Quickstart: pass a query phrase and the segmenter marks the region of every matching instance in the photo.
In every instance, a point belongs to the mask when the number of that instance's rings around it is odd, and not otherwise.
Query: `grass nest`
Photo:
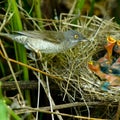
[[[120,29],[119,25],[113,22],[113,19],[108,20],[104,20],[95,16],[91,17],[83,16],[81,16],[79,20],[76,21],[78,25],[72,24],[72,18],[70,17],[66,18],[66,20],[62,21],[62,26],[63,30],[67,25],[67,28],[75,28],[76,29],[86,36],[90,41],[90,42],[81,43],[71,50],[58,54],[51,59],[48,60],[49,70],[49,72],[53,74],[62,78],[64,79],[60,81],[59,80],[55,80],[63,94],[63,101],[66,97],[71,101],[79,101],[83,100],[88,101],[94,101],[98,100],[103,101],[119,101],[120,97],[120,87],[116,87],[110,86],[110,89],[106,91],[101,90],[101,86],[105,81],[101,79],[92,72],[88,67],[88,62],[92,60],[96,60],[102,57],[106,52],[104,45],[106,44],[107,40],[107,36],[111,36],[115,38],[116,39],[120,39]]]

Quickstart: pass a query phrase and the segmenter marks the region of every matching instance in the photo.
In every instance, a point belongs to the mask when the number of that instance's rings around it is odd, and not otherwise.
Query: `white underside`
[[[63,41],[65,42],[59,43],[54,43],[40,39],[29,38],[28,40],[28,37],[24,36],[16,36],[14,40],[24,45],[27,49],[37,52],[39,51],[43,53],[57,53],[68,49],[72,47],[76,44],[78,43],[76,42],[72,43],[71,41],[71,43],[69,42]]]
[[[25,47],[28,49],[36,51],[36,52],[39,51],[43,53],[56,53],[62,51],[62,47],[60,45],[51,43],[52,42],[48,42],[41,40],[38,40],[30,42],[28,41],[25,45]]]

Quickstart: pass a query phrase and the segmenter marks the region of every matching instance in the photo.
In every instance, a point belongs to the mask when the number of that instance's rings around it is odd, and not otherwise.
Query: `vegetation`
[[[31,59],[31,54],[29,50],[26,50],[24,46],[14,41],[11,42],[9,39],[1,37],[0,44],[0,116],[1,120],[16,120],[25,119],[31,120],[35,119],[44,120],[48,119],[54,120],[58,120],[89,119],[101,120],[104,119],[114,119],[118,120],[120,118],[119,107],[119,97],[120,99],[119,90],[117,87],[110,87],[110,91],[101,91],[101,84],[105,81],[102,80],[91,71],[88,68],[88,62],[95,59],[101,58],[101,54],[106,53],[104,46],[106,43],[106,39],[108,35],[113,35],[117,41],[118,40],[120,31],[119,24],[119,0],[113,1],[114,2],[99,0],[57,0],[49,0],[45,1],[37,0],[2,0],[0,3],[0,32],[8,33],[12,33],[12,31],[26,31],[45,30],[65,31],[69,29],[75,29],[85,35],[92,42],[88,43],[83,43],[70,50],[57,54],[48,54],[36,53],[33,51],[34,55]],[[119,55],[118,54],[114,54],[115,58]],[[112,17],[116,17],[113,21]],[[115,7],[112,7],[114,3]]]

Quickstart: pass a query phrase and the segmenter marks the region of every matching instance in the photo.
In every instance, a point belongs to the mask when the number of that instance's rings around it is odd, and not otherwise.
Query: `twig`
[[[0,41],[0,45],[2,49],[6,59],[11,72],[15,81],[16,86],[19,93],[22,101],[24,101],[24,99],[21,91],[17,80],[15,75],[11,64],[8,57],[4,47],[1,40]]]
[[[39,109],[35,108],[27,107],[25,107],[18,110],[16,110],[14,111],[18,114],[21,114],[25,112],[26,111],[30,112],[34,112],[38,111],[43,113],[52,114],[64,116],[72,118],[80,119],[85,120],[108,120],[106,119],[95,118],[91,118],[80,116],[72,115],[64,113],[52,112]]]
[[[6,55],[5,57],[1,51],[0,50],[0,55],[5,59],[10,61],[11,62],[18,64],[22,66],[24,66],[28,68],[38,72],[45,75],[55,79],[62,80],[64,80],[62,78],[49,74],[38,69],[23,63],[10,58],[6,58]]]
[[[49,99],[48,93],[48,89],[46,84],[44,80],[40,80],[42,86],[44,90],[46,95],[48,98]],[[55,104],[55,103],[53,99],[52,98],[51,96],[51,100],[53,107]],[[61,116],[59,115],[57,115],[59,119],[59,120],[63,120]],[[35,72],[35,74],[38,80],[40,79],[37,75]],[[60,113],[58,112],[60,111],[56,110],[57,113]]]
[[[14,76],[11,75],[7,75],[9,76],[2,77],[0,80],[1,81],[5,81],[10,79]],[[15,73],[14,73],[17,78],[20,74],[22,74],[23,71],[21,70],[19,71]]]
[[[74,107],[79,107],[77,106],[83,107],[81,106],[86,106],[87,103],[88,106],[107,106],[112,103],[106,102],[86,102],[86,105],[84,102],[73,102],[75,103],[70,103],[58,105],[53,106],[53,110],[64,109]],[[45,106],[47,107],[41,107],[38,109],[49,110],[50,110],[50,106]],[[117,106],[118,103],[113,103],[111,104]]]
[[[17,81],[21,90],[22,90],[26,89],[24,90],[29,89],[37,89],[38,83],[39,82],[33,81],[28,82],[26,81]],[[16,90],[17,88],[15,82],[16,81],[5,81],[7,82],[2,82],[2,87],[1,85],[2,89],[7,90]]]

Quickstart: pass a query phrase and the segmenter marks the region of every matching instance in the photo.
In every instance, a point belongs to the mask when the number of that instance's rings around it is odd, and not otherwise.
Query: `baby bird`
[[[100,66],[101,65],[97,62],[90,61],[88,64],[89,69],[93,72],[103,80],[105,80],[110,83],[111,86],[120,86],[120,77],[119,76],[115,76],[114,74],[109,73],[107,74],[101,71]]]
[[[111,66],[109,71],[110,73],[120,77],[120,56]]]
[[[101,70],[105,73],[109,73],[109,69],[112,62],[112,54],[113,48],[116,42],[116,40],[109,36],[108,38],[107,36],[107,44],[105,46],[105,50],[106,48],[107,52],[104,56],[99,59],[98,60],[97,62],[101,65],[100,66]]]
[[[119,54],[120,54],[120,40],[118,40],[116,45],[114,47],[114,51]]]

